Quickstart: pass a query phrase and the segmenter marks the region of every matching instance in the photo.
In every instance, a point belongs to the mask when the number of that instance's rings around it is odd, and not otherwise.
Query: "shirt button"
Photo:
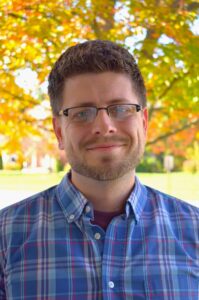
[[[95,233],[94,237],[95,237],[96,240],[99,240],[101,237],[100,233]]]
[[[73,220],[75,217],[74,213],[73,215],[72,213],[69,217],[70,220]]]
[[[108,284],[110,288],[114,288],[114,282],[113,281],[109,281],[109,283]]]
[[[90,206],[86,206],[86,213],[89,213],[91,209]]]

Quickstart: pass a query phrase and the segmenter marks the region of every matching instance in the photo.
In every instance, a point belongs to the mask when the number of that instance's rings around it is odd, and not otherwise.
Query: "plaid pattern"
[[[54,187],[2,210],[0,216],[0,299],[19,300],[67,300],[133,299],[170,300],[199,300],[199,209],[153,189],[142,185],[136,177],[135,187],[126,204],[125,214],[115,217],[109,225],[106,232],[99,227],[90,223],[93,213],[92,206],[70,182],[68,174],[58,186]]]

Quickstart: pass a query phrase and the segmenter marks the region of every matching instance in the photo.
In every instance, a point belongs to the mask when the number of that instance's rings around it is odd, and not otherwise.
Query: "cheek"
[[[66,150],[69,149],[71,151],[76,152],[81,148],[82,140],[83,142],[85,138],[83,134],[80,129],[77,129],[72,127],[68,127],[66,131],[65,132],[64,141],[65,139],[65,146]]]
[[[128,121],[123,128],[123,132],[127,135],[128,135],[131,141],[131,143],[136,143],[136,141],[139,141],[139,143],[145,141],[146,135],[145,129],[143,125],[143,122],[140,120],[133,119]]]
[[[137,131],[138,131],[138,122],[137,124],[136,120],[132,119],[128,120],[125,123],[121,124],[120,129],[123,132],[127,135],[131,136],[129,137],[133,137],[135,136]]]

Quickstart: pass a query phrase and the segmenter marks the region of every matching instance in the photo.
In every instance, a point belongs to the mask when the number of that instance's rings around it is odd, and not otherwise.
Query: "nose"
[[[116,126],[114,122],[109,116],[106,110],[99,110],[97,115],[92,125],[92,133],[96,135],[102,135],[104,136],[113,134],[117,131]]]

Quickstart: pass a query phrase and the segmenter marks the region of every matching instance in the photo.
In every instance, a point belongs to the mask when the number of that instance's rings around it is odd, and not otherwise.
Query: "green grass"
[[[40,191],[54,185],[60,182],[62,177],[64,176],[64,173],[60,172],[61,173],[38,174],[24,174],[20,172],[14,171],[0,171],[0,189],[3,190],[15,190],[17,191],[22,190],[29,191],[33,191],[35,192]]]
[[[188,202],[194,205],[199,206],[199,174],[195,174],[179,172],[180,173],[160,174],[138,174],[139,177],[144,184],[151,186],[164,192],[174,196],[178,198]]]
[[[160,174],[138,173],[138,176],[144,184],[151,186],[164,192],[168,193],[188,202],[192,203],[194,205],[199,206],[199,174],[183,173]],[[64,176],[64,172],[47,174],[23,174],[19,172],[13,171],[0,171],[0,190],[21,191],[28,191],[37,192],[43,190],[60,182],[63,176]]]

